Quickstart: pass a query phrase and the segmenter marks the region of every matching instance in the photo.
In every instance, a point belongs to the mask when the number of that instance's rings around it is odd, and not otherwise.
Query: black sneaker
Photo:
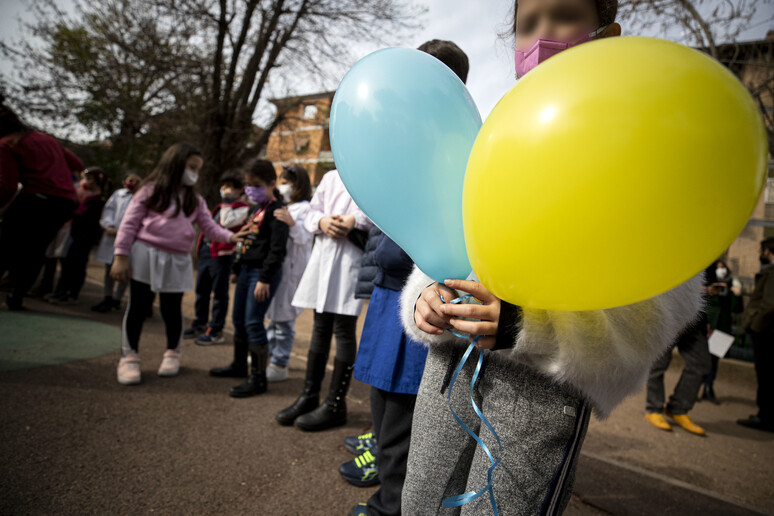
[[[91,310],[100,313],[106,313],[112,310],[113,303],[113,299],[106,297],[98,304],[91,307]]]
[[[380,483],[378,476],[378,469],[375,462],[375,457],[370,450],[366,450],[365,452],[354,459],[344,463],[338,468],[341,475],[345,480],[354,485],[360,487],[369,487]]]
[[[183,331],[183,339],[194,339],[205,333],[206,329],[205,327],[194,325]]]
[[[367,503],[363,502],[360,502],[351,509],[348,516],[367,516]]]
[[[371,450],[374,454],[376,453],[377,445],[375,437],[373,436],[373,432],[369,432],[358,436],[347,436],[344,440],[344,445],[348,452],[359,455],[367,450]]]
[[[738,419],[737,424],[750,428],[758,430],[770,432],[774,432],[774,423],[768,423],[763,421],[756,415],[752,415],[745,419]]]

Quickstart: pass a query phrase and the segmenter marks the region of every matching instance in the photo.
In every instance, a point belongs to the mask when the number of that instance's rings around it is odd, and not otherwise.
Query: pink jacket
[[[213,219],[203,198],[198,195],[199,205],[189,217],[181,210],[178,215],[173,217],[175,207],[173,203],[163,214],[148,209],[144,204],[152,192],[153,184],[148,184],[139,189],[132,199],[121,222],[116,238],[114,249],[116,255],[129,255],[133,242],[138,241],[163,251],[175,254],[186,254],[191,252],[194,242],[195,232],[193,226],[194,221],[210,240],[227,243],[234,233],[218,225]]]

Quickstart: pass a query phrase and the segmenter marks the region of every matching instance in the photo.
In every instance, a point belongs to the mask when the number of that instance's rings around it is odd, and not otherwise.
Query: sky
[[[416,3],[427,7],[423,28],[406,40],[402,45],[415,48],[429,39],[445,39],[454,41],[468,54],[470,64],[467,86],[476,102],[482,117],[486,117],[502,96],[515,84],[512,43],[498,36],[508,23],[508,16],[513,0],[426,0]],[[0,34],[4,39],[18,35],[18,18],[28,16],[25,0],[0,0]],[[767,30],[774,30],[774,22],[769,22],[774,15],[774,1],[757,0],[763,6],[747,30],[740,35],[740,40],[764,39]],[[319,92],[319,83],[295,84],[293,94],[305,94]],[[363,57],[375,48],[354,46],[353,54],[356,59]],[[0,56],[0,72],[7,73],[10,67]],[[679,33],[665,35],[668,39],[683,42]],[[71,0],[62,0],[58,4],[65,9]],[[624,25],[623,34],[632,34]],[[330,86],[335,87],[335,78]]]

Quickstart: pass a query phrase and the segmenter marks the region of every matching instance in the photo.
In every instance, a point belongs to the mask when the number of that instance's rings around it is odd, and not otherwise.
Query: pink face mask
[[[525,51],[515,49],[515,64],[516,78],[520,78],[540,63],[566,49],[589,41],[593,39],[601,33],[607,26],[603,26],[573,42],[562,42],[540,39],[536,41]]]

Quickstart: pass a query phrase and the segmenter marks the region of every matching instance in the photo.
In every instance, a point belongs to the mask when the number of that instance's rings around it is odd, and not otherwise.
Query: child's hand
[[[111,226],[105,229],[105,233],[110,236],[116,236],[117,234],[117,229],[113,226]]]
[[[278,220],[286,224],[290,227],[292,227],[297,223],[293,219],[289,212],[288,208],[286,206],[281,208],[274,211],[274,217]]]
[[[256,285],[254,292],[254,296],[257,301],[261,302],[269,298],[270,292],[270,285],[259,281]]]
[[[236,274],[230,274],[229,279],[231,284],[236,284],[238,279],[238,275]]]
[[[331,238],[336,239],[342,238],[347,235],[342,229],[339,215],[332,215],[327,217],[322,218],[319,223],[319,227],[323,233]]]
[[[338,217],[336,224],[340,229],[344,231],[345,235],[349,233],[354,227],[356,223],[356,219],[354,215],[344,215]]]
[[[124,255],[115,255],[113,263],[110,272],[110,276],[113,280],[118,281],[122,283],[126,283],[128,279],[129,273],[128,258]]]
[[[451,279],[444,281],[447,287],[471,294],[484,305],[472,304],[443,304],[440,308],[441,313],[450,318],[450,325],[459,331],[469,333],[472,339],[476,336],[482,336],[476,344],[477,348],[490,349],[494,347],[497,333],[500,313],[500,300],[486,289],[481,283],[466,280]],[[465,318],[478,319],[478,321],[465,321],[458,318]]]
[[[456,293],[448,288],[438,283],[434,283],[424,289],[421,294],[415,305],[414,318],[416,324],[419,329],[429,334],[438,335],[443,334],[444,330],[451,328],[450,321],[450,317],[441,312],[440,307],[444,305],[441,296],[448,301],[457,297]]]
[[[231,244],[232,243],[236,243],[243,242],[245,237],[249,234],[249,228],[250,227],[246,226],[245,227],[237,232],[233,233],[230,239]]]

